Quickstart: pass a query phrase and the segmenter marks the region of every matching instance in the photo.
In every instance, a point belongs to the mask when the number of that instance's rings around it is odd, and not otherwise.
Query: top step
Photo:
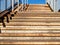
[[[48,5],[46,4],[31,4],[28,6],[32,6],[35,7],[33,6],[38,7],[45,7],[43,6],[48,7]]]

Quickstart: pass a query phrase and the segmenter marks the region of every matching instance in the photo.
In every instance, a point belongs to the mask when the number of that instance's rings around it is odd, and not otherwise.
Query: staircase
[[[46,3],[45,5],[39,4],[41,5],[29,5],[29,8],[28,6],[27,10],[21,12],[20,10],[20,12],[15,14],[13,18],[12,16],[12,20],[9,20],[9,23],[7,23],[5,22],[6,26],[7,27],[3,27],[1,23],[0,24],[0,31],[1,29],[0,38],[0,44],[6,44],[7,45],[11,44],[14,45],[12,44],[17,45],[60,45],[60,13],[57,12],[57,13],[52,12]],[[7,20],[3,20],[5,21],[6,21]]]

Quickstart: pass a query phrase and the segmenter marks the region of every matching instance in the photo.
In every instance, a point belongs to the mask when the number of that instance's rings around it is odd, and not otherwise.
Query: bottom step
[[[60,45],[60,42],[0,42],[0,44],[9,44],[7,45],[11,44],[14,45],[12,44],[19,45]]]

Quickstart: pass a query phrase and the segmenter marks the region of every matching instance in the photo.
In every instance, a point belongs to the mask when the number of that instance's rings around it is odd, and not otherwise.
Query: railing
[[[1,21],[4,27],[6,26],[4,22],[4,17],[6,17],[7,22],[9,22],[8,17],[8,13],[9,15],[10,11],[13,11],[16,3],[17,3],[17,0],[9,0],[10,2],[10,4],[7,3],[9,3],[8,0],[4,0],[4,1],[3,5],[2,2],[3,0],[0,0],[0,23]],[[2,9],[3,7],[3,11]],[[18,0],[18,2],[19,2],[19,1]]]
[[[0,0],[0,12],[6,10],[8,9],[8,0],[4,0]],[[12,11],[13,11],[15,6],[14,6],[16,2],[19,8],[20,0],[9,0],[10,1],[10,5],[9,8],[10,6]],[[25,4],[25,7],[27,3],[28,5],[28,0],[24,0],[20,1],[22,2],[22,11],[24,7]],[[2,11],[2,7],[5,7],[4,8]],[[4,2],[4,4],[1,3]],[[24,3],[24,1],[25,1],[25,2]],[[3,5],[4,6],[2,6],[2,5]]]
[[[10,10],[13,14],[16,6],[17,6],[18,10],[17,10],[19,13],[20,9],[19,11],[20,4],[20,0],[10,0],[10,5],[9,3],[8,5],[9,1],[8,3],[9,0],[4,0],[4,3],[3,5],[2,2],[3,0],[0,0],[0,20],[5,28],[5,26],[6,26],[4,22],[4,17],[6,17],[7,22],[9,22],[8,17],[8,14],[12,14],[10,12]],[[21,7],[23,8],[21,8],[23,12],[24,8],[24,6],[25,8],[27,3],[28,5],[28,0],[23,0],[21,1],[22,3],[21,2],[22,6]],[[2,10],[2,5],[4,8],[3,12]],[[9,19],[11,19],[11,15],[10,18]],[[25,1],[25,2],[24,3],[24,1]],[[16,4],[16,5],[15,6],[15,4]]]
[[[58,0],[47,0],[47,1],[54,12],[58,12],[58,10],[59,10],[57,6],[59,6],[60,7],[59,3],[58,5]]]

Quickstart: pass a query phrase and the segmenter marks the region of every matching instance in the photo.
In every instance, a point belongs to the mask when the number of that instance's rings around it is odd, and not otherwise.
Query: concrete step
[[[45,23],[47,22],[8,22],[10,23],[5,23],[6,26],[60,26],[60,22],[53,22],[47,23],[49,22]],[[1,25],[2,25],[2,24],[1,23]]]
[[[40,7],[28,7],[28,11],[29,9],[34,10],[50,10],[50,8]]]
[[[60,30],[60,26],[6,26],[5,28],[2,26],[0,26],[1,28],[1,30]]]
[[[60,37],[60,33],[56,33],[58,32],[54,33],[50,32],[51,33],[47,32],[49,33],[21,33],[15,32],[17,33],[3,33],[3,31],[0,35],[0,37]]]
[[[33,7],[48,7],[48,5],[46,4],[31,4],[28,6]]]
[[[46,11],[50,10],[51,12],[51,10],[47,8],[43,9],[45,8],[40,9],[42,8],[38,9],[40,8],[29,8],[27,9],[28,11],[33,10],[39,10],[37,11],[42,10],[48,10]]]
[[[8,44],[17,45],[60,45],[60,42],[30,42],[26,41],[28,42],[16,41],[3,41],[5,42],[1,41],[0,40],[0,44],[6,44],[10,45]]]
[[[27,34],[25,33],[30,34],[60,34],[60,30],[59,29],[55,29],[54,31],[54,29],[50,30],[51,29],[46,29],[44,30],[45,29],[40,30],[42,29],[34,29],[36,30],[33,29],[29,30],[31,29],[27,30],[28,29],[24,30],[23,29],[21,30],[14,30],[14,28],[11,30],[4,30],[5,28],[2,29],[1,27],[1,33],[11,33],[9,34],[14,33],[15,33],[19,34],[17,33],[22,34]],[[17,29],[17,28],[16,27],[16,29]],[[21,29],[21,28],[20,27],[20,29]]]
[[[19,41],[28,42],[26,41],[31,42],[60,42],[60,37],[0,37],[0,40],[5,41],[5,40],[8,41]]]
[[[26,12],[45,12],[43,11],[47,12],[51,12],[51,10],[46,10],[48,11],[44,10],[26,10]]]
[[[40,8],[42,7],[38,8],[36,7],[30,8],[28,6],[27,10],[47,10],[47,11],[51,9],[49,8],[45,8],[44,7]]]
[[[52,17],[54,18],[46,17],[48,18],[44,17],[46,18],[40,17],[38,17],[34,18],[36,17],[31,18],[27,17],[29,18],[25,17],[26,18],[22,17],[24,18],[20,17],[22,18],[18,17],[13,17],[15,18],[11,18],[13,19],[9,21],[12,22],[43,22],[47,23],[56,22],[60,22],[60,16],[59,18],[57,17],[58,18]]]
[[[50,12],[43,12],[45,13],[41,12],[40,13],[38,12],[34,13],[36,12],[21,12],[19,13],[18,13],[14,16],[19,17],[60,17],[60,13],[56,13]]]

